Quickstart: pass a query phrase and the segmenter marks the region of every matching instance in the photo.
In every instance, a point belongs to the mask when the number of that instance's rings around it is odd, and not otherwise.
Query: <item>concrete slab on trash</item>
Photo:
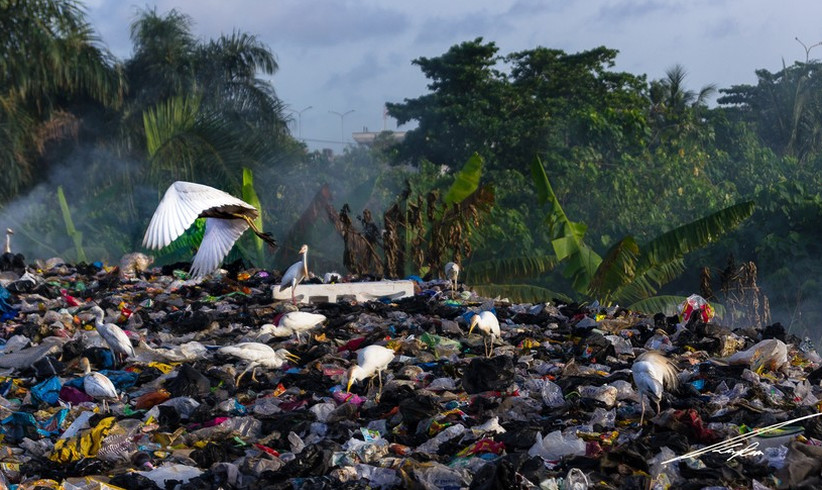
[[[297,301],[301,303],[322,302],[335,302],[342,299],[353,299],[360,302],[377,300],[383,298],[397,299],[414,295],[414,282],[410,280],[387,281],[380,281],[327,284],[301,284],[296,287],[295,294]],[[281,291],[279,285],[272,288],[273,299],[282,301],[291,300],[291,288],[289,287]]]

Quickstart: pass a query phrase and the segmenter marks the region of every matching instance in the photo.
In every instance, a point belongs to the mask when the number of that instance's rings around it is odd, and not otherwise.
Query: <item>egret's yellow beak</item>
[[[346,391],[350,393],[350,390],[353,383],[353,378],[349,378],[347,385],[347,389]]]
[[[477,325],[478,321],[478,316],[476,315],[474,316],[473,316],[470,324],[469,333],[468,331],[469,335],[470,335],[474,327]]]
[[[293,354],[289,352],[288,351],[285,355],[285,357],[289,360],[293,362],[298,362],[300,361],[300,357]]]

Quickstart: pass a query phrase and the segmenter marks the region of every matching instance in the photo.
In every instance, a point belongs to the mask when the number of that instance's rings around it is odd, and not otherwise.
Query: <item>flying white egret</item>
[[[311,330],[321,323],[325,321],[327,317],[325,315],[299,311],[293,311],[281,315],[276,326],[270,329],[271,334],[278,337],[286,337],[292,334],[296,336],[298,343],[300,343],[300,333]]]
[[[483,336],[484,346],[486,357],[491,357],[489,353],[493,353],[493,346],[495,338],[502,336],[498,320],[492,311],[483,311],[471,317],[469,332],[469,336],[475,326],[476,326]],[[486,337],[490,337],[490,352],[486,343]]]
[[[386,369],[395,356],[395,352],[391,349],[380,345],[371,345],[359,350],[357,358],[357,365],[353,366],[348,370],[347,377],[347,391],[350,392],[352,384],[359,380],[373,377],[375,373],[379,376],[379,389],[376,399],[378,402],[381,395],[382,387],[381,372]]]
[[[453,262],[448,262],[445,266],[445,274],[447,279],[452,282],[452,298],[454,294],[456,294],[458,282],[458,277],[460,270],[460,266]]]
[[[132,357],[135,355],[133,347],[130,340],[123,330],[115,324],[111,323],[104,323],[104,313],[103,309],[96,305],[91,308],[91,312],[95,315],[95,325],[98,332],[107,344],[118,362],[122,362],[128,357]]]
[[[281,280],[280,291],[282,291],[291,285],[292,297],[292,302],[296,305],[295,290],[297,285],[303,280],[308,278],[307,256],[308,250],[308,246],[304,243],[298,253],[302,256],[301,260],[291,265],[286,271]]]
[[[216,270],[240,236],[250,227],[254,233],[273,247],[277,246],[275,241],[269,234],[261,232],[252,221],[259,217],[259,211],[253,206],[231,195],[208,186],[189,182],[177,181],[170,186],[159,204],[150,222],[142,244],[149,249],[160,249],[168,245],[184,233],[194,222],[197,218],[206,218],[205,232],[201,243],[192,263],[191,272],[193,277],[203,276]]]
[[[239,385],[240,380],[245,373],[252,369],[252,380],[256,381],[255,374],[257,366],[274,369],[281,367],[287,361],[298,362],[299,358],[285,349],[281,349],[275,350],[266,344],[258,342],[243,342],[235,345],[224,346],[217,350],[219,353],[239,358],[250,362],[246,368],[237,378],[235,384]]]
[[[92,372],[88,358],[84,357],[80,361],[79,365],[85,376],[83,382],[84,390],[86,394],[95,399],[103,402],[104,412],[108,412],[107,400],[120,400],[117,392],[111,380],[106,376],[98,372]]]
[[[638,356],[632,367],[632,376],[638,390],[641,404],[641,412],[640,427],[644,421],[644,394],[656,403],[657,415],[660,411],[660,402],[664,390],[672,390],[678,385],[677,368],[669,359],[657,352],[648,351]]]

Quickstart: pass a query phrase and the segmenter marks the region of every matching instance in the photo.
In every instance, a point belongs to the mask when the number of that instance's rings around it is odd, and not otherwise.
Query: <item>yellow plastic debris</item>
[[[101,443],[111,429],[115,421],[115,417],[108,417],[103,419],[93,428],[83,431],[76,436],[66,439],[58,439],[55,445],[52,453],[49,457],[50,460],[61,463],[74,462],[84,458],[92,458],[96,456],[100,448]]]
[[[164,374],[168,374],[169,373],[174,369],[171,365],[163,363],[157,362],[151,362],[147,365],[150,367],[153,367],[159,370]]]

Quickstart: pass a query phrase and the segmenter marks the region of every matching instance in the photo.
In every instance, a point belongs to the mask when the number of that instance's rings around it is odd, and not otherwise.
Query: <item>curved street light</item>
[[[306,112],[308,110],[313,108],[314,107],[310,105],[299,111],[292,109],[286,109],[289,111],[297,114],[298,116],[298,138],[302,140],[302,128],[301,121],[302,113]]]

